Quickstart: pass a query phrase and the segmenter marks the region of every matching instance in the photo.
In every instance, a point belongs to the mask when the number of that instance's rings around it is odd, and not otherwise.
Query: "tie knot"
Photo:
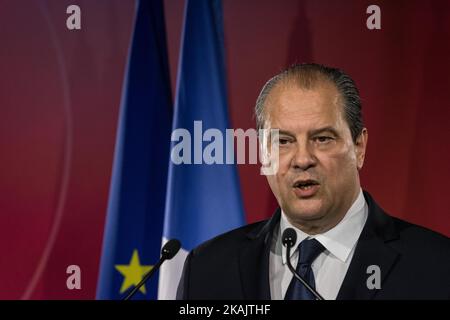
[[[299,260],[298,264],[306,264],[311,265],[312,263],[317,257],[321,252],[325,250],[325,248],[320,242],[315,239],[311,239],[307,240],[304,240],[300,243],[298,247],[299,253]]]

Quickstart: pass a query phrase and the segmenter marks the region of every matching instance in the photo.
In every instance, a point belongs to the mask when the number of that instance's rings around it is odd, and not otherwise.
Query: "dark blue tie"
[[[322,244],[315,239],[309,239],[301,242],[298,247],[299,257],[296,269],[297,273],[313,288],[315,289],[315,281],[313,271],[311,267],[312,262],[316,259],[319,254],[325,249]],[[308,290],[300,281],[293,277],[286,292],[285,300],[315,300],[314,295],[308,291]]]

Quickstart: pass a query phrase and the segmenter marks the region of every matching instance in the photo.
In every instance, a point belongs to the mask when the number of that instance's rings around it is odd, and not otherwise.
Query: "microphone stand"
[[[290,254],[291,244],[287,242],[286,249],[286,259],[289,270],[292,272],[296,279],[300,281],[316,298],[316,300],[324,300],[324,298],[314,289],[299,275],[293,267],[290,260]]]
[[[158,262],[150,271],[146,273],[142,280],[140,281],[138,285],[136,285],[130,293],[124,298],[122,299],[125,301],[131,299],[134,295],[144,284],[153,274],[153,273],[157,271],[161,265],[166,259],[165,258],[161,258]]]
[[[176,239],[168,240],[161,250],[161,257],[157,263],[143,278],[123,300],[130,300],[133,296],[145,283],[160,267],[164,261],[172,259],[178,252],[181,246],[180,241]]]

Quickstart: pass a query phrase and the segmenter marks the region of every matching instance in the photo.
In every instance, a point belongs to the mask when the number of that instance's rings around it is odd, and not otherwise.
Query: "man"
[[[278,129],[279,166],[276,174],[266,177],[280,207],[269,220],[242,227],[210,240],[192,251],[186,260],[177,295],[178,299],[314,299],[314,295],[292,274],[287,265],[286,249],[282,244],[282,233],[288,228],[293,228],[297,236],[290,258],[293,266],[309,285],[325,299],[450,299],[450,239],[426,229],[389,216],[375,202],[369,194],[360,188],[359,171],[363,166],[369,131],[363,125],[359,93],[352,79],[340,70],[315,64],[294,65],[268,81],[262,90],[256,104],[257,128]]]

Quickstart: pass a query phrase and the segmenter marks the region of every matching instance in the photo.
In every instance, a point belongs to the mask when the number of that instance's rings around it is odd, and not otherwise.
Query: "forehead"
[[[313,129],[322,126],[334,126],[337,130],[343,123],[343,109],[341,101],[341,96],[336,87],[332,83],[323,81],[308,89],[302,88],[297,85],[288,83],[286,84],[281,83],[273,88],[272,92],[268,95],[266,103],[266,119],[270,121],[271,127],[276,127],[291,130],[302,128],[307,129]]]

